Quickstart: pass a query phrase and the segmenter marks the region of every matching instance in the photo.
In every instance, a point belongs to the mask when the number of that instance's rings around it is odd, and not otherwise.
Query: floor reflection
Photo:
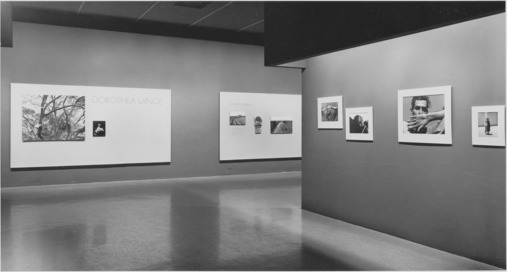
[[[1,270],[75,270],[221,270],[293,271],[301,270],[393,270],[492,269],[457,256],[440,258],[442,254],[405,241],[301,210],[301,178],[299,173],[280,173],[275,174],[147,181],[118,182],[67,186],[49,186],[2,190],[2,221]]]

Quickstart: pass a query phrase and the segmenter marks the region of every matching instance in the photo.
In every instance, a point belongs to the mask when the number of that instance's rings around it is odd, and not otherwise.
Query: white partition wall
[[[47,167],[89,165],[152,163],[171,162],[171,91],[163,89],[151,89],[50,85],[11,83],[11,168]],[[42,111],[45,118],[40,118]],[[102,126],[97,129],[99,122]]]
[[[241,160],[287,158],[301,158],[301,137],[302,133],[301,126],[302,121],[301,104],[301,95],[277,94],[220,92],[220,161]]]

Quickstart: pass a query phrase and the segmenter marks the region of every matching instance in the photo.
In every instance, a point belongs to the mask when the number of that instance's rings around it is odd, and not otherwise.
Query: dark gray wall
[[[134,34],[21,23],[14,23],[14,48],[2,48],[1,70],[2,142],[2,187],[105,181],[180,177],[294,171],[301,170],[301,160],[219,163],[219,91],[301,94],[301,73],[299,69],[263,67],[263,47]],[[22,83],[123,87],[172,89],[172,165],[153,165],[80,168],[19,171],[10,170],[10,86],[11,82]],[[54,154],[42,154],[46,156],[59,154],[57,149]]]
[[[505,268],[505,221],[506,163],[505,148],[474,147],[471,143],[471,107],[485,105],[505,105],[505,13],[438,29],[309,59],[303,77],[303,208],[311,211],[393,235],[466,257]],[[453,146],[402,144],[397,142],[397,90],[430,87],[452,85]],[[317,97],[343,95],[344,107],[374,106],[374,142],[345,141],[345,130],[317,130]]]

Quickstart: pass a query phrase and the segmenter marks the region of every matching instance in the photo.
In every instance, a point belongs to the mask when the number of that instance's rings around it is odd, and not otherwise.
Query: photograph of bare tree
[[[25,94],[22,100],[22,138],[23,142],[41,141],[85,141],[85,96],[47,95],[39,95]]]

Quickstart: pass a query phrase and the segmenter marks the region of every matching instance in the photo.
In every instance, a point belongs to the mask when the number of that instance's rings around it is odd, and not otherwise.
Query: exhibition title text
[[[159,106],[163,105],[163,98],[157,97],[132,97],[124,96],[126,97],[118,96],[93,96],[92,99],[92,103],[105,104],[127,104],[150,105],[155,105]]]

